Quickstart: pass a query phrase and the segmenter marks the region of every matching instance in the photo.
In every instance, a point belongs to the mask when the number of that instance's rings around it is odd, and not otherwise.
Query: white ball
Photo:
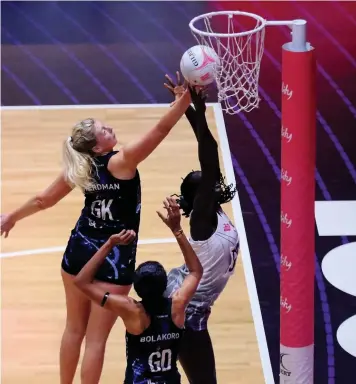
[[[220,60],[218,56],[214,50],[210,47],[201,45],[196,45],[187,50],[183,55],[180,62],[180,69],[182,74],[189,84],[194,85],[206,86],[214,81],[213,70],[217,65],[220,65]]]

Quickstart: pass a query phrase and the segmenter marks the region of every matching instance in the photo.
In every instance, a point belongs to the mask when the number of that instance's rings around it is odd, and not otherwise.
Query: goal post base
[[[280,355],[280,384],[313,384],[313,367],[314,361],[313,357],[314,353],[314,345],[299,348],[295,348],[287,347],[281,344],[280,347],[281,352]]]

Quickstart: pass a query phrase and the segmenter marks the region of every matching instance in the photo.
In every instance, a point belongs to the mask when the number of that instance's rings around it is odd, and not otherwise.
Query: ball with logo
[[[214,74],[217,68],[220,64],[220,60],[216,52],[210,47],[202,45],[197,45],[188,49],[183,55],[180,62],[180,69],[182,74],[189,84],[194,85],[205,86],[212,83],[214,80]]]

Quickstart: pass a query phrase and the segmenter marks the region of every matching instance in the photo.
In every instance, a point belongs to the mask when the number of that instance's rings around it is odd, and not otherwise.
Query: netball
[[[197,45],[188,49],[183,55],[180,62],[180,68],[182,74],[189,84],[195,85],[204,86],[211,84],[214,80],[214,72],[216,68],[220,63],[220,59],[214,50],[210,47],[202,45]]]

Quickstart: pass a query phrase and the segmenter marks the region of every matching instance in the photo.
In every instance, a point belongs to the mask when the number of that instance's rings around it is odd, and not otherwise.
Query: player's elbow
[[[194,276],[199,283],[203,275],[203,268],[201,264],[199,262],[199,266],[197,266],[194,270],[190,272],[192,276]]]
[[[74,278],[73,282],[76,287],[85,294],[88,289],[88,285],[90,285],[82,279],[81,280],[80,275],[78,275]]]
[[[218,153],[218,144],[216,140],[211,136],[204,136],[199,138],[200,149],[202,150],[202,149],[211,155],[213,153]]]
[[[41,210],[44,210],[53,206],[54,204],[50,199],[46,197],[41,195],[37,195],[36,197],[35,195],[34,201],[35,205]]]

